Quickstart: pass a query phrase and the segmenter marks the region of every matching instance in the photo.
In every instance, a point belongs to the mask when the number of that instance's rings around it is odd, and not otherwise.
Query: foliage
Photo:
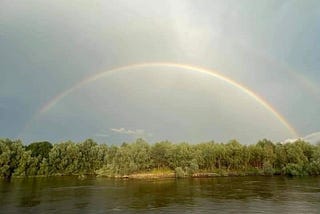
[[[177,178],[181,178],[185,177],[185,173],[183,169],[180,167],[176,167],[175,169],[175,173]]]
[[[44,158],[48,158],[49,157],[49,153],[52,148],[53,147],[51,143],[47,141],[42,141],[44,142],[36,142],[29,144],[31,145],[26,146],[26,150],[30,150],[31,152],[31,156],[34,157],[40,157],[40,159]]]
[[[25,166],[28,158],[28,154],[25,154],[25,150],[21,142],[22,141],[5,139],[4,140],[0,140],[0,176],[6,178],[6,179],[10,179],[13,174],[19,167],[22,168]]]
[[[163,141],[153,144],[149,144],[142,139],[138,139],[134,142],[130,143],[124,143],[120,146],[99,144],[90,139],[77,143],[69,141],[53,144],[47,141],[41,142],[35,142],[25,147],[20,140],[0,139],[0,177],[9,179],[13,176],[37,176],[60,175],[93,175],[97,174],[107,176],[125,176],[133,173],[158,171],[164,169],[174,171],[177,177],[191,176],[196,173],[217,173],[221,175],[243,175],[247,174],[252,175],[260,174],[265,175],[270,175],[279,174],[292,176],[315,175],[320,175],[320,145],[313,145],[301,140],[288,144],[274,143],[265,139],[261,140],[254,145],[242,145],[237,140],[232,140],[227,143],[206,142],[197,144],[180,143],[176,144],[169,141]]]

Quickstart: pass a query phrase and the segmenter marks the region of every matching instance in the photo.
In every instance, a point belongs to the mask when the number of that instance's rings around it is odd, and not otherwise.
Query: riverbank
[[[131,143],[125,143],[120,146],[110,146],[103,144],[98,144],[90,139],[80,143],[75,143],[70,141],[59,143],[53,145],[48,142],[33,143],[27,146],[23,145],[21,141],[13,141],[8,139],[0,140],[0,177],[7,179],[17,176],[29,177],[36,176],[72,175],[83,177],[87,175],[95,176],[135,178],[194,177],[234,176],[257,175],[282,175],[295,176],[320,175],[320,145],[312,145],[306,142],[298,141],[288,144],[280,144],[265,140],[260,141],[254,145],[243,145],[236,141],[231,141],[227,143],[220,143],[210,142],[195,144],[182,143],[176,144],[166,141],[153,144],[149,144],[141,139]]]
[[[187,175],[188,174],[179,175],[173,171],[168,172],[144,172],[129,174],[122,175],[118,174],[58,174],[48,175],[24,176],[13,176],[12,178],[41,178],[64,177],[73,177],[76,179],[84,180],[90,178],[105,178],[120,179],[145,180],[156,179],[154,180],[160,179],[158,180],[165,179],[175,179],[186,178],[190,179],[195,178],[204,178],[227,177],[274,177],[272,176],[281,177],[314,177],[316,176],[304,175],[299,175],[295,176],[283,174],[266,174],[262,172],[255,172],[257,173],[249,172],[237,172],[233,171],[213,172],[199,172]]]
[[[210,171],[200,171],[192,173],[186,173],[185,171],[181,172],[167,169],[165,170],[153,170],[145,172],[141,172],[129,174],[120,175],[118,174],[109,174],[105,172],[99,171],[96,176],[99,177],[115,178],[124,179],[152,179],[175,178],[200,178],[221,177],[233,177],[256,176],[277,176],[282,175],[277,173],[269,174],[261,170],[241,171],[222,170]]]

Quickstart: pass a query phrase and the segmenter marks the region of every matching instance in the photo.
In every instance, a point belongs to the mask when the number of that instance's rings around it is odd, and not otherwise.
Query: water
[[[320,213],[320,177],[291,178],[283,177],[230,177],[191,179],[137,180],[123,180],[100,178],[91,178],[80,180],[74,177],[53,177],[47,178],[14,179],[10,182],[0,181],[0,213],[120,213],[195,213]]]

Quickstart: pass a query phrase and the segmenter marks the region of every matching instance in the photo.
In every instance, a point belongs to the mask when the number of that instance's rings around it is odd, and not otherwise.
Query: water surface
[[[0,213],[126,213],[135,213],[139,212],[150,213],[264,213],[320,213],[320,177],[289,178],[285,177],[232,177],[185,179],[143,180],[126,180],[99,178],[91,178],[80,180],[74,177],[52,177],[46,178],[13,179],[9,182],[0,181]]]

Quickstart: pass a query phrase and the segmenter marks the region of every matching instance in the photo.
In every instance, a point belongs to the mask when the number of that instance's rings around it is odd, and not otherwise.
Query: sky
[[[254,143],[263,138],[279,141],[306,137],[310,141],[320,140],[320,22],[320,4],[318,0],[298,1],[217,1],[207,0],[193,1],[115,0],[76,0],[65,1],[33,0],[1,0],[0,5],[0,137],[20,139],[27,144],[31,142],[45,140],[56,142],[68,140],[79,141],[90,138],[102,143],[117,144],[130,141],[140,137],[152,142],[163,140],[195,142],[211,141],[224,142],[235,138],[242,143]]]

